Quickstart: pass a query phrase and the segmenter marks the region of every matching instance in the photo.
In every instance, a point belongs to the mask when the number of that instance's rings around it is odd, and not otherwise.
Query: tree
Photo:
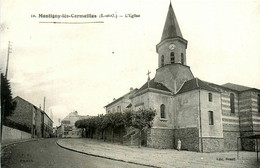
[[[131,127],[132,125],[132,120],[133,116],[132,118],[134,111],[130,110],[125,110],[127,111],[124,111],[123,115],[122,118],[123,116],[123,121],[125,128]]]
[[[141,145],[141,132],[146,128],[151,128],[153,123],[154,122],[152,122],[156,114],[155,110],[149,109],[139,109],[138,111],[134,112],[133,111],[132,121],[132,125],[133,127],[138,129],[139,131],[139,148]]]
[[[114,131],[118,128],[126,128],[133,127],[139,130],[139,147],[140,145],[141,136],[141,132],[142,130],[143,132],[144,128],[149,128],[151,127],[153,123],[152,122],[156,114],[155,110],[150,109],[146,109],[144,110],[134,111],[130,110],[126,111],[123,113],[118,112],[114,113],[111,113],[103,115],[103,114],[91,118],[80,120],[78,120],[74,125],[78,128],[85,128],[86,130],[90,135],[90,137],[93,137],[93,133],[96,129],[97,130],[96,134],[101,132],[102,137],[105,141],[104,135],[104,132],[109,128],[111,129],[112,133],[112,142],[114,142]]]
[[[123,116],[121,112],[117,112],[115,113],[111,113],[107,114],[108,120],[108,125],[112,130],[112,141],[114,144],[114,133],[115,129],[120,127],[124,126],[123,117],[121,116]]]
[[[99,115],[96,121],[97,128],[101,133],[101,140],[102,138],[105,142],[106,138],[104,136],[105,130],[108,128],[109,124],[109,120],[107,115],[106,115],[100,114],[102,115]]]
[[[3,123],[7,117],[12,115],[14,110],[15,110],[16,106],[16,102],[12,100],[12,94],[10,84],[9,82],[1,72],[1,108],[1,122]]]

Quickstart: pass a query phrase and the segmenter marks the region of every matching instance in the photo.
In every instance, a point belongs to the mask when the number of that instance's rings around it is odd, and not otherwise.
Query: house
[[[78,113],[79,112],[75,111],[70,113],[61,121],[61,125],[57,128],[57,131],[58,137],[81,137],[82,135],[82,129],[80,128],[75,127],[75,122],[82,119],[86,119],[90,117],[90,116],[87,115],[87,116],[78,115]]]
[[[23,124],[30,128],[31,132],[32,138],[49,137],[51,137],[53,133],[51,132],[53,132],[52,128],[53,122],[47,114],[39,108],[34,105],[26,100],[18,96],[13,99],[17,104],[15,111],[14,109],[13,115],[12,115],[7,118],[16,123]]]
[[[123,96],[125,102],[131,104],[130,109],[134,110],[151,108],[156,110],[157,114],[154,119],[152,129],[147,129],[145,139],[147,146],[155,148],[176,148],[179,138],[182,144],[182,149],[201,152],[212,152],[236,150],[238,145],[238,149],[255,151],[256,141],[243,138],[238,138],[260,133],[260,90],[256,88],[252,88],[230,83],[219,85],[201,80],[195,77],[187,63],[188,56],[186,55],[186,51],[188,42],[183,36],[171,4],[170,3],[162,35],[161,40],[156,46],[156,50],[158,54],[158,67],[154,78],[150,80],[149,76],[146,83],[138,89],[129,97]],[[125,104],[115,99],[113,102],[105,106],[107,113],[117,111],[112,109],[119,107],[125,107]],[[128,136],[132,142],[134,136]]]
[[[117,99],[114,98],[113,101],[104,107],[106,109],[106,113],[122,112],[128,109],[131,109],[132,104],[131,103],[130,97],[134,95],[133,94],[139,89],[134,89],[131,87],[129,92],[126,94]]]

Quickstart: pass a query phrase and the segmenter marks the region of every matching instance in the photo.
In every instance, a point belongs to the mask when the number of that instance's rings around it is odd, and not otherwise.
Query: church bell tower
[[[180,28],[178,24],[177,19],[173,10],[171,3],[170,3],[163,31],[160,43],[156,45],[156,51],[158,54],[158,68],[162,67],[168,64],[174,64],[178,63],[179,64],[186,65],[186,56],[187,40],[185,40],[182,36],[182,34]]]
[[[160,43],[156,45],[156,51],[158,54],[158,70],[157,68],[154,81],[162,84],[168,88],[173,94],[177,93],[182,86],[185,81],[189,80],[194,78],[189,66],[187,66],[186,61],[186,57],[187,41],[183,37],[175,15],[171,4],[170,4],[163,31]]]

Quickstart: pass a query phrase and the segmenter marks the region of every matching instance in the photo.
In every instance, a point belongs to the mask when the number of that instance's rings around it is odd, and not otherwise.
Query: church
[[[245,150],[254,151],[256,146],[256,139],[249,139],[244,137],[260,133],[260,90],[256,88],[252,88],[230,83],[220,85],[204,81],[195,77],[187,63],[188,56],[186,54],[187,45],[188,41],[183,37],[171,4],[170,3],[162,35],[161,40],[156,46],[156,51],[158,54],[158,67],[154,78],[147,81],[143,86],[138,89],[130,89],[130,92],[117,99],[105,106],[106,113],[121,112],[127,109],[137,110],[140,109],[155,109],[157,113],[153,122],[153,127],[146,131],[145,141],[148,147],[157,148],[172,148],[176,149],[178,141],[180,138],[183,150],[202,152],[214,152],[238,150]]]

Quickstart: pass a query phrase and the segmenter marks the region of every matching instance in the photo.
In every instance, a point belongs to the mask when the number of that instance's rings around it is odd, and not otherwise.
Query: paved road
[[[56,144],[57,139],[42,139],[36,141],[26,142],[14,145],[9,146],[2,150],[2,161],[1,163],[2,167],[7,168],[50,168],[126,168],[138,168],[143,166],[110,160],[86,155],[67,150],[60,147]],[[142,168],[147,168],[146,166]]]

